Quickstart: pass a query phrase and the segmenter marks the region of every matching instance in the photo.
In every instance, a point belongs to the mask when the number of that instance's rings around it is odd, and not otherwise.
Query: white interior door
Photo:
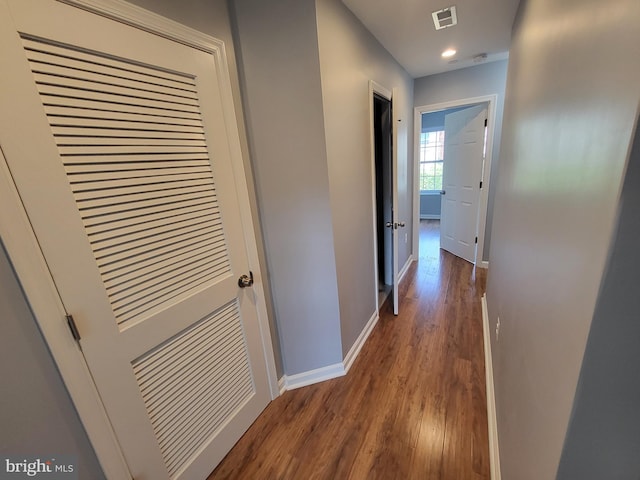
[[[53,0],[1,0],[0,5],[0,142],[13,178],[66,310],[74,317],[81,335],[80,346],[134,479],[205,478],[270,401],[264,351],[257,322],[255,298],[250,288],[239,288],[238,278],[249,271],[244,235],[236,189],[229,138],[230,123],[224,117],[221,70],[216,56]]]
[[[478,211],[484,154],[485,124],[487,117],[487,105],[477,105],[445,116],[445,137],[440,244],[442,248],[472,263],[476,261],[476,239],[478,228]]]

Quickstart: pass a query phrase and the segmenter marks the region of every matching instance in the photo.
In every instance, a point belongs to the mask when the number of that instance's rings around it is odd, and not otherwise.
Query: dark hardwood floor
[[[400,316],[394,317],[387,306],[383,306],[378,323],[346,376],[307,387],[287,392],[272,402],[211,475],[208,480],[227,479],[385,479],[479,480],[490,479],[481,309],[480,299],[486,285],[486,271],[439,249],[439,222],[422,220],[420,234],[420,260],[412,264],[401,286]]]

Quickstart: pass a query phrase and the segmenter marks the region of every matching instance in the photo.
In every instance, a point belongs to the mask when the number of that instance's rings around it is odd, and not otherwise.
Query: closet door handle
[[[253,274],[250,270],[249,275],[250,276],[244,275],[240,276],[238,280],[238,286],[241,288],[251,287],[252,286],[254,282]]]

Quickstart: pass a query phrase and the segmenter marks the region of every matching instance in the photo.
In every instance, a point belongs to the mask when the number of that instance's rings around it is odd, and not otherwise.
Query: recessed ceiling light
[[[448,49],[444,51],[443,51],[441,55],[444,58],[449,58],[455,55],[458,52],[454,49]]]

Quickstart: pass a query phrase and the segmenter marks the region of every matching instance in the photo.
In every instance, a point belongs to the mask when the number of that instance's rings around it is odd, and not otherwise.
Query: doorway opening
[[[443,248],[481,267],[488,267],[484,250],[484,236],[487,212],[488,190],[496,96],[491,95],[415,108],[415,159],[414,224],[415,228],[414,255],[419,258],[426,254],[433,255],[434,234],[440,244],[440,232],[443,232]],[[473,126],[477,146],[473,165],[469,162],[461,161],[459,151],[468,149],[468,131],[463,132],[460,122],[453,121],[469,112],[468,118],[462,120],[465,127],[475,116],[469,113],[483,109],[482,117]],[[455,240],[457,245],[452,250],[452,232],[460,232],[464,225],[468,239]],[[425,243],[423,232],[428,225],[430,240]],[[465,184],[456,183],[451,178],[453,172]],[[466,249],[464,254],[456,251],[458,246]],[[467,209],[454,207],[460,205],[472,205]],[[473,193],[473,199],[459,197]],[[447,143],[449,144],[447,162]],[[447,175],[447,163],[449,163],[449,170]],[[448,128],[449,136],[445,135]]]
[[[392,156],[392,101],[374,92],[373,99],[373,138],[375,169],[375,193],[376,217],[378,305],[382,305],[392,291],[393,283],[393,238],[391,225],[393,221],[393,179]]]

